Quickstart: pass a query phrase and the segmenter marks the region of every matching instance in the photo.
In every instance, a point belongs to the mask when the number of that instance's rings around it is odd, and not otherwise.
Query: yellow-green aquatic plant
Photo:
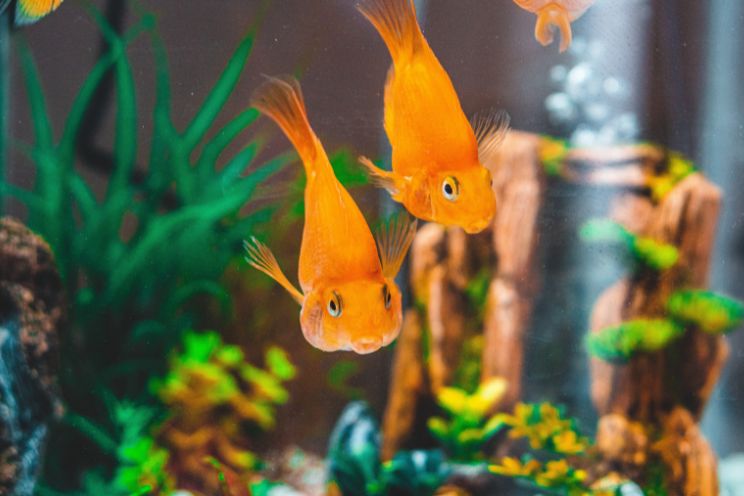
[[[667,302],[667,315],[662,318],[633,320],[589,334],[586,339],[587,348],[590,354],[606,361],[625,362],[637,353],[659,351],[691,330],[698,330],[713,335],[724,334],[733,330],[744,322],[744,304],[734,299],[705,290],[681,290],[672,294]]]
[[[531,451],[519,458],[507,456],[488,466],[491,472],[498,475],[525,481],[540,489],[569,496],[610,495],[616,494],[614,490],[602,491],[593,491],[587,484],[587,474],[585,470],[576,466],[572,461],[586,456],[591,446],[589,439],[581,435],[577,428],[576,421],[565,416],[560,409],[549,403],[533,404],[519,403],[511,414],[499,413],[499,419],[508,431],[509,439],[526,439]]]
[[[668,156],[666,170],[660,175],[651,176],[648,181],[652,196],[656,201],[660,201],[668,193],[682,180],[696,171],[695,167],[692,161],[680,153],[671,151]]]
[[[290,399],[283,383],[294,378],[297,372],[283,350],[275,347],[269,348],[265,355],[266,370],[248,364],[240,347],[223,343],[219,335],[212,332],[203,333],[189,332],[184,337],[183,350],[170,358],[170,373],[161,380],[153,381],[152,388],[171,413],[159,429],[158,440],[171,454],[169,469],[178,481],[196,481],[204,492],[214,491],[215,477],[205,477],[204,459],[210,457],[237,474],[248,475],[258,468],[258,458],[249,448],[251,435],[256,429],[267,430],[275,427],[275,409]]]
[[[642,267],[658,271],[666,270],[675,265],[679,257],[679,252],[675,246],[659,242],[651,238],[639,236],[630,232],[617,222],[607,219],[594,219],[585,223],[580,230],[580,236],[584,241],[592,243],[609,243],[618,244],[624,247],[631,260]]]
[[[547,136],[541,136],[539,148],[539,158],[547,174],[551,176],[559,176],[563,172],[564,162],[569,150],[569,144],[564,140],[558,139]]]
[[[708,291],[700,290],[681,290],[674,293],[669,299],[667,305],[667,309],[669,316],[684,325],[693,327],[709,334],[724,334],[733,330],[742,324],[744,320],[744,306],[741,302],[725,296]]]
[[[638,319],[625,322],[613,327],[603,329],[598,332],[589,334],[586,339],[587,348],[590,354],[606,361],[617,361],[622,362],[628,360],[637,353],[658,351],[664,348],[671,342],[682,336],[685,332],[685,328],[672,320],[664,318],[658,319]]]
[[[461,389],[452,387],[444,387],[437,394],[437,403],[448,414],[448,419],[440,417],[433,417],[428,420],[428,428],[442,445],[449,456],[455,461],[472,462],[484,459],[483,448],[504,425],[502,416],[492,414],[506,392],[507,386],[506,381],[500,378],[493,378],[481,384],[472,395]]]
[[[498,415],[498,419],[507,427],[509,432],[508,436],[513,439],[527,439],[532,450],[543,450],[562,455],[577,455],[585,452],[590,446],[589,440],[578,433],[575,420],[564,416],[560,409],[549,403],[533,404],[518,403],[512,414],[503,413]]]

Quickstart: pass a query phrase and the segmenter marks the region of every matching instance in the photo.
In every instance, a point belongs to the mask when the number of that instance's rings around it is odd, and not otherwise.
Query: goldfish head
[[[477,166],[449,171],[438,171],[422,176],[413,178],[400,196],[407,209],[416,217],[446,225],[454,225],[462,227],[465,231],[472,234],[480,232],[490,224],[496,211],[496,203],[493,191],[490,171],[479,164]]]
[[[371,353],[391,343],[399,334],[402,320],[402,307],[400,290],[392,280],[384,280],[379,276],[373,279],[365,279],[326,285],[315,288],[307,294],[300,317],[303,334],[310,344],[324,351],[350,350],[360,354]]]

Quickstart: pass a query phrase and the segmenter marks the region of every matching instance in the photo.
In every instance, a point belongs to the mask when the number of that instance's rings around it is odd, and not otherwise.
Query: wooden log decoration
[[[544,173],[539,156],[540,138],[526,133],[510,132],[489,166],[498,206],[493,225],[478,235],[468,235],[458,228],[447,228],[434,224],[426,224],[418,231],[411,250],[410,280],[415,309],[406,311],[402,334],[397,343],[386,412],[383,424],[383,458],[388,459],[411,439],[413,428],[426,424],[436,391],[451,384],[458,367],[464,339],[482,332],[485,338],[482,360],[482,377],[504,376],[509,380],[509,399],[501,407],[509,409],[520,397],[523,359],[523,343],[538,279],[534,267],[538,215],[543,201]],[[469,283],[484,270],[488,270],[490,281],[482,331],[473,322],[473,316],[479,313],[469,302],[467,294]]]
[[[672,494],[707,496],[717,495],[715,457],[696,426],[714,385],[719,378],[728,350],[724,339],[691,329],[683,337],[659,352],[635,355],[625,364],[609,363],[593,357],[591,367],[593,401],[601,417],[598,432],[598,445],[606,457],[619,461],[625,474],[634,474],[639,466],[626,462],[633,458],[630,453],[616,454],[617,422],[609,422],[609,418],[625,417],[629,425],[644,425],[663,434],[653,443],[649,443],[649,459],[653,454],[666,466],[666,480]],[[619,197],[613,206],[613,218],[633,232],[678,247],[679,259],[676,265],[660,273],[643,270],[629,276],[608,289],[598,298],[591,319],[591,331],[596,332],[632,319],[663,317],[668,297],[677,289],[706,287],[721,197],[719,190],[696,172],[683,180],[657,204],[643,194],[628,193]],[[682,452],[671,447],[688,446]]]
[[[499,376],[508,380],[508,390],[501,408],[508,410],[521,398],[524,354],[524,335],[527,329],[535,295],[537,291],[538,278],[534,263],[537,246],[538,217],[543,201],[545,178],[539,155],[540,141],[538,137],[521,133],[511,133],[511,139],[500,148],[492,171],[498,206],[492,231],[494,253],[497,261],[486,304],[482,380]]]

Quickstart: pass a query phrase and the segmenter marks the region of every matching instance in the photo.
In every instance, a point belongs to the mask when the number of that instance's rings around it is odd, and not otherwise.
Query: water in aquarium
[[[744,2],[738,0],[0,0],[0,496],[744,496],[744,195]]]

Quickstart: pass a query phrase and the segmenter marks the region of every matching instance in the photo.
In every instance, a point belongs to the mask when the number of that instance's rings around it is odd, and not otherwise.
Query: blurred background
[[[451,77],[467,115],[495,106],[508,110],[515,129],[564,138],[577,145],[614,144],[641,140],[657,142],[687,155],[725,193],[713,264],[711,287],[744,299],[744,199],[744,85],[744,4],[738,0],[601,0],[573,25],[575,41],[568,53],[540,46],[533,38],[535,17],[506,0],[418,0],[419,16],[427,39]],[[249,96],[265,75],[292,73],[300,75],[311,122],[327,149],[384,158],[388,147],[382,126],[383,87],[390,59],[382,42],[351,0],[276,0],[266,7],[256,0],[208,2],[92,0],[117,32],[124,33],[147,12],[153,13],[169,60],[173,125],[181,130],[196,113],[247,30],[262,16],[247,67],[214,125],[220,127],[248,106]],[[590,427],[596,419],[589,397],[588,360],[582,341],[595,296],[621,274],[621,266],[582,247],[576,236],[578,225],[608,209],[601,196],[584,195],[568,185],[551,188],[540,221],[542,287],[529,332],[525,383],[527,399],[560,402]],[[289,385],[289,402],[278,410],[276,428],[262,439],[264,449],[294,444],[322,455],[339,412],[350,399],[365,398],[380,416],[385,404],[392,359],[391,348],[368,356],[323,353],[308,346],[299,329],[296,307],[279,286],[264,282],[260,299],[240,281],[264,278],[243,263],[233,263],[226,277],[234,300],[233,314],[217,328],[226,342],[239,344],[251,359],[259,359],[269,343],[286,349],[299,373]],[[80,86],[108,45],[98,25],[81,2],[67,0],[54,15],[14,33],[10,52],[8,122],[13,139],[30,143],[34,125],[27,101],[25,82],[16,47],[27,44],[38,68],[52,127],[58,137]],[[744,451],[744,383],[744,333],[730,335],[731,356],[704,419],[704,431],[721,457]],[[112,159],[105,152],[114,142],[116,92],[111,75],[94,97],[93,110],[84,114],[75,166],[100,195],[112,170]],[[136,170],[146,173],[153,126],[151,110],[156,100],[156,73],[150,40],[140,36],[127,47],[138,98]],[[286,272],[294,279],[302,221],[296,218],[275,235],[262,228]],[[297,197],[293,184],[300,168],[292,164],[263,186],[266,202]],[[28,186],[34,182],[34,170],[17,146],[8,153],[6,175],[13,184]],[[353,193],[371,224],[386,208],[384,195],[366,185]],[[270,140],[261,153],[268,157],[288,149],[287,143],[266,119],[260,118],[255,133]],[[22,203],[7,199],[7,212],[23,218],[27,213]],[[240,138],[229,146],[228,155],[242,149]]]

